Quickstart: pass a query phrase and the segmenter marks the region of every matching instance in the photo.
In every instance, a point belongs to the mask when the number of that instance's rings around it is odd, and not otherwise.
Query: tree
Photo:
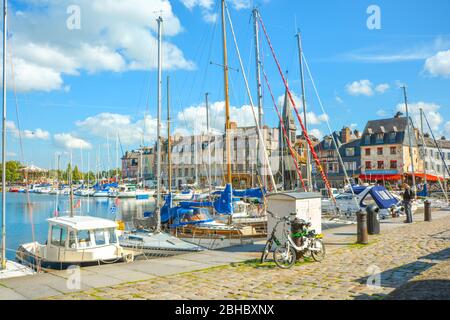
[[[23,166],[17,161],[10,161],[6,162],[6,181],[11,183],[12,182],[17,182],[22,179],[23,179],[23,175],[20,170]],[[2,175],[2,167],[0,167],[0,178]]]
[[[73,170],[72,175],[72,180],[75,181],[80,181],[82,179],[82,175],[78,168],[78,166],[76,165]]]

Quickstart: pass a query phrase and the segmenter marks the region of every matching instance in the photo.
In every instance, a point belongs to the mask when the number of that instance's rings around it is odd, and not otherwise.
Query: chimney
[[[352,132],[350,128],[346,127],[344,127],[341,131],[340,136],[342,144],[343,144],[347,143],[351,141],[351,136]]]
[[[230,129],[232,130],[236,130],[237,128],[237,123],[233,121],[231,121],[229,125],[230,125]]]
[[[400,118],[403,114],[404,113],[398,112],[397,112],[394,117],[395,118]]]
[[[442,141],[446,141],[446,137],[444,136],[442,136],[441,139]]]
[[[356,139],[357,139],[361,138],[361,134],[358,130],[354,130],[354,135]]]

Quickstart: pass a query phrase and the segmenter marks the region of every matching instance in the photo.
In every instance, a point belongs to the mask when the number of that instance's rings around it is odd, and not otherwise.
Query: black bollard
[[[432,217],[431,202],[428,200],[427,199],[424,203],[424,221],[430,222],[432,221]]]
[[[366,210],[367,214],[367,224],[368,234],[371,235],[375,235],[380,234],[379,210],[378,206],[374,204],[373,204],[368,206],[367,206]]]
[[[360,244],[368,244],[368,240],[367,219],[367,213],[361,210],[357,213],[357,243]]]

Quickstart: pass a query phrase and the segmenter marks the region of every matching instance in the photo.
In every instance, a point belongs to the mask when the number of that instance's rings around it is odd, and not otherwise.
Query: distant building
[[[397,114],[394,118],[369,121],[366,126],[361,139],[361,174],[360,179],[364,181],[379,182],[384,182],[388,181],[396,183],[406,180],[410,182],[413,171],[414,166],[414,173],[423,173],[423,162],[420,156],[418,141],[418,131],[414,130],[411,134],[411,141],[413,153],[413,163],[411,163],[410,149],[407,118]]]
[[[427,133],[424,137],[425,143],[425,153],[423,156],[425,164],[425,171],[427,175],[427,181],[437,181],[438,176],[440,178],[446,179],[450,178],[447,170],[445,166],[449,167],[450,161],[450,141],[445,139],[445,137],[441,138],[435,142]],[[438,144],[439,148],[435,145]]]
[[[353,131],[349,127],[345,127],[339,132],[334,132],[333,136],[329,135],[325,137],[315,148],[318,157],[324,171],[332,187],[341,187],[347,184],[345,173],[342,167],[336,147],[335,142],[337,143],[338,150],[345,167],[348,177],[356,182],[358,179],[361,172],[361,153],[360,145],[361,141],[360,134],[357,130]],[[317,186],[321,188],[325,186],[320,175],[317,174],[317,170],[315,170],[316,174],[315,177]],[[333,140],[334,136],[335,143]]]

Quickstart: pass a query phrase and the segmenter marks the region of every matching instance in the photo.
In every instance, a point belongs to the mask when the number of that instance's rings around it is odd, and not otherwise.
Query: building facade
[[[423,173],[423,161],[419,151],[418,134],[418,130],[412,130],[410,135],[408,131],[408,122],[406,117],[401,117],[398,113],[394,118],[379,120],[369,121],[366,126],[361,139],[361,173],[360,180],[368,182],[390,181],[392,183],[399,183],[403,181],[410,181],[413,171],[413,167],[415,173]],[[412,163],[410,152],[410,138],[412,147]]]

